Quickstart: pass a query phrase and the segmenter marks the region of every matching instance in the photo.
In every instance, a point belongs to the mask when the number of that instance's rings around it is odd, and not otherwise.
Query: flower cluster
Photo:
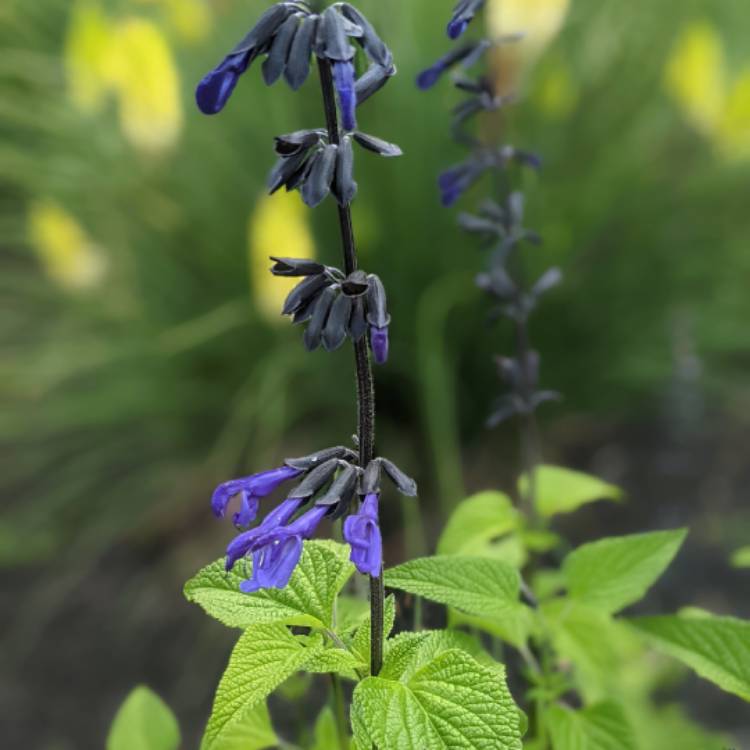
[[[498,197],[483,200],[476,213],[462,212],[458,217],[458,224],[464,230],[477,236],[490,250],[488,269],[477,276],[476,284],[496,301],[491,313],[493,318],[503,316],[511,320],[516,328],[518,350],[515,357],[497,357],[499,375],[511,391],[497,402],[488,422],[492,427],[512,415],[531,415],[541,403],[558,398],[558,393],[537,390],[539,379],[539,356],[528,344],[528,318],[541,296],[561,280],[561,271],[551,267],[534,283],[528,286],[510,270],[510,258],[525,242],[537,246],[541,241],[540,235],[524,226],[524,195],[511,187],[510,166],[540,170],[541,162],[537,155],[507,144],[501,145],[486,142],[464,128],[479,113],[495,111],[515,102],[515,95],[498,92],[493,78],[487,73],[470,78],[468,72],[494,45],[518,42],[522,35],[513,34],[498,38],[465,42],[446,53],[417,77],[417,85],[422,89],[429,89],[448,71],[458,66],[462,72],[453,79],[456,88],[468,96],[452,110],[452,129],[455,140],[472,150],[467,159],[441,172],[438,181],[443,206],[453,205],[487,173],[500,173]],[[471,21],[484,4],[484,0],[459,0],[447,29],[449,38],[455,39],[462,35]]]
[[[242,532],[228,545],[225,565],[228,572],[241,560],[252,559],[252,572],[240,586],[242,592],[249,593],[268,588],[282,588],[286,586],[300,558],[304,539],[310,538],[323,518],[337,519],[349,514],[344,523],[344,538],[351,546],[351,560],[362,574],[379,576],[382,565],[382,543],[378,520],[381,474],[385,474],[403,495],[416,496],[417,485],[392,462],[384,458],[375,458],[364,470],[357,465],[357,453],[343,446],[337,446],[299,458],[286,459],[281,467],[224,483],[217,487],[212,496],[212,510],[217,517],[225,517],[232,499],[239,496],[239,510],[232,514],[234,525]],[[292,479],[300,480],[282,502],[269,512],[257,526],[251,527],[258,515],[261,500]],[[348,514],[355,497],[363,498],[359,512]]]
[[[282,314],[292,316],[294,323],[308,323],[303,342],[310,352],[322,344],[325,350],[332,351],[340,347],[347,336],[356,343],[369,331],[369,342],[375,361],[380,365],[387,361],[389,344],[388,329],[391,319],[388,313],[385,289],[378,276],[357,270],[347,276],[340,270],[310,260],[272,257],[274,264],[271,270],[274,275],[288,277],[305,277],[290,292],[284,303]]]
[[[206,114],[216,114],[224,108],[240,78],[256,58],[266,55],[261,72],[267,85],[271,85],[282,77],[294,91],[299,89],[309,76],[312,55],[331,62],[345,130],[353,130],[356,126],[356,107],[381,88],[396,71],[391,53],[364,15],[348,3],[337,3],[329,7],[321,14],[314,13],[305,2],[279,2],[266,11],[242,41],[199,84],[196,94],[197,105]],[[349,43],[352,38],[362,47],[370,62],[367,71],[357,79],[355,72],[355,47]]]
[[[283,77],[294,91],[300,88],[309,75],[313,57],[318,61],[326,129],[304,129],[275,138],[276,162],[267,180],[269,192],[298,190],[307,206],[315,207],[331,193],[337,201],[346,272],[309,260],[273,257],[272,274],[302,279],[287,297],[282,312],[296,323],[307,323],[303,341],[307,349],[337,350],[348,336],[354,343],[358,382],[359,454],[340,446],[286,462],[280,467],[221,484],[212,495],[213,513],[224,518],[231,502],[238,498],[231,518],[241,533],[227,547],[226,570],[245,560],[252,560],[252,571],[240,586],[245,593],[286,586],[301,556],[304,540],[311,537],[322,520],[344,518],[344,537],[351,547],[351,558],[360,572],[379,579],[382,569],[382,542],[378,520],[381,473],[385,473],[403,495],[416,495],[416,484],[388,459],[374,457],[374,394],[368,345],[377,364],[388,360],[390,319],[384,286],[378,276],[358,270],[350,207],[358,189],[354,177],[354,144],[387,158],[402,154],[398,146],[357,130],[356,108],[382,88],[396,71],[392,55],[366,18],[348,2],[337,2],[318,14],[303,0],[276,2],[241,41],[196,87],[197,106],[206,114],[217,114],[225,107],[240,78],[256,58],[263,56],[262,75],[268,86]],[[286,482],[297,482],[283,501],[256,523],[262,500]],[[352,42],[360,46],[369,62],[366,70],[358,77],[356,69],[356,49]],[[378,664],[383,642],[374,639],[372,664]],[[382,586],[371,582],[372,596],[382,598]],[[362,507],[351,513],[353,503]]]
[[[329,143],[327,131],[320,129],[298,131],[275,137],[275,149],[278,159],[268,178],[267,185],[271,195],[283,186],[289,191],[298,189],[305,203],[311,207],[318,206],[331,191],[338,203],[343,206],[351,203],[357,193],[357,185],[353,177],[354,158],[352,145],[353,141],[365,149],[385,157],[401,156],[401,148],[371,135],[356,131],[342,137],[340,143]]]

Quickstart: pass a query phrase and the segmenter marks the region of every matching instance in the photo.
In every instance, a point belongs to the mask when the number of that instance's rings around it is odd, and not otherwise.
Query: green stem
[[[341,678],[336,674],[331,674],[334,709],[340,750],[349,750],[348,722],[345,707],[343,689]]]
[[[357,387],[359,463],[363,469],[375,458],[375,387],[367,342],[364,336],[354,346]],[[382,665],[383,651],[383,630],[384,586],[382,572],[379,576],[370,578],[371,640],[371,675],[377,675]],[[339,144],[341,139],[331,65],[327,59],[317,58],[328,135],[330,144]],[[357,255],[350,205],[337,205],[345,271],[348,275],[357,269]]]

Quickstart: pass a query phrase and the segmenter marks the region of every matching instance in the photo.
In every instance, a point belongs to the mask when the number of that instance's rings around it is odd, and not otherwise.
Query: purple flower
[[[215,115],[223,109],[230,97],[240,77],[247,69],[254,54],[253,50],[228,55],[216,68],[206,75],[198,85],[196,91],[196,101],[200,111],[207,115]]]
[[[389,344],[388,325],[381,327],[371,326],[370,331],[370,343],[376,364],[383,364],[387,362],[389,350]]]
[[[453,205],[458,199],[478,178],[484,169],[483,165],[469,161],[450,168],[439,174],[438,183],[441,193],[441,201],[443,205],[447,207]]]
[[[298,498],[293,498],[284,501],[268,514],[257,528],[245,532],[236,537],[229,545],[227,549],[227,557],[225,565],[227,571],[231,570],[235,563],[253,550],[256,545],[258,539],[272,530],[287,523],[297,510],[306,501]]]
[[[251,542],[249,551],[253,552],[253,566],[252,577],[240,583],[240,590],[244,593],[251,593],[268,588],[284,588],[288,583],[302,553],[303,541],[313,535],[318,524],[330,509],[325,506],[315,506],[287,526],[278,525],[273,528],[257,529],[258,533]]]
[[[418,87],[423,90],[426,90],[432,87],[438,80],[443,73],[448,69],[447,56],[439,59],[431,66],[419,74],[416,80]]]
[[[234,496],[242,493],[241,510],[233,516],[236,524],[246,526],[254,520],[257,514],[258,506],[257,500],[270,494],[282,483],[299,475],[302,471],[285,465],[281,467],[252,475],[248,477],[232,480],[219,485],[213,493],[211,502],[214,515],[220,518],[225,516],[228,504]]]
[[[457,39],[465,32],[469,24],[479,10],[483,7],[485,0],[460,0],[454,9],[452,17],[447,26],[447,34],[452,39]]]
[[[360,573],[376,577],[380,574],[382,567],[382,539],[378,521],[378,494],[367,494],[358,514],[352,515],[345,520],[343,532],[345,540],[351,545],[351,554],[350,558]]]
[[[350,131],[356,129],[356,113],[357,99],[355,91],[355,77],[354,66],[351,61],[342,62],[337,61],[333,63],[333,74],[335,87],[338,93],[339,100],[342,118],[342,124],[345,130]]]

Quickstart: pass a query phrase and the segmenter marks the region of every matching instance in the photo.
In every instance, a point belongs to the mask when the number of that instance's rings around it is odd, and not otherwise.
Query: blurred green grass
[[[64,58],[74,4],[57,0],[30,3],[12,0],[4,5],[0,37],[0,224],[2,231],[2,292],[0,388],[3,495],[9,497],[0,527],[0,562],[7,565],[61,555],[94,556],[126,532],[148,535],[186,508],[200,508],[214,482],[235,473],[261,467],[288,453],[342,440],[353,431],[349,355],[302,355],[296,331],[271,322],[257,309],[249,288],[246,225],[270,165],[272,136],[322,121],[313,81],[297,96],[282,87],[268,91],[252,72],[241,81],[239,95],[218,119],[202,118],[192,107],[193,84],[223,55],[265,4],[228,1],[205,4],[211,25],[181,32],[173,2],[101,2],[108,24],[147,19],[164,36],[179,83],[179,132],[170,148],[146,152],[124,134],[113,95],[96,111],[84,112],[71,99]],[[746,192],[750,161],[721,158],[710,138],[695,131],[664,89],[664,70],[681,27],[702,18],[718,29],[733,76],[742,68],[747,9],[741,0],[682,4],[575,0],[562,31],[533,70],[510,126],[516,143],[542,152],[546,165],[539,179],[529,180],[530,224],[542,232],[546,245],[529,253],[532,275],[553,262],[565,268],[566,282],[533,320],[533,339],[543,355],[544,384],[565,392],[566,403],[551,414],[631,415],[651,410],[654,398],[679,378],[686,358],[699,357],[704,372],[696,386],[714,406],[746,421],[748,393],[742,377],[748,358],[746,323],[749,312]],[[427,497],[440,490],[448,506],[462,486],[458,447],[478,439],[484,415],[495,390],[490,355],[511,345],[502,329],[487,328],[484,303],[472,292],[471,276],[481,263],[480,252],[455,230],[452,213],[438,207],[435,173],[462,156],[447,138],[447,111],[456,98],[447,85],[423,95],[412,84],[418,70],[445,49],[442,8],[426,0],[404,3],[391,0],[361,4],[394,48],[400,73],[377,99],[362,106],[361,128],[402,145],[406,156],[394,163],[361,156],[357,166],[360,194],[355,210],[363,263],[383,275],[394,315],[392,364],[378,372],[384,447],[418,468]],[[42,200],[64,209],[103,260],[106,270],[88,289],[74,289],[49,276],[29,240],[28,213]],[[310,217],[319,253],[327,262],[339,262],[332,205]],[[294,254],[294,247],[267,247],[269,253]],[[135,98],[147,80],[128,82]]]

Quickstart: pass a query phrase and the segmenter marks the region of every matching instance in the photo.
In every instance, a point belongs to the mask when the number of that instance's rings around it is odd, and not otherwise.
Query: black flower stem
[[[375,457],[375,394],[374,381],[367,343],[364,337],[354,344],[357,384],[359,463],[364,469]],[[384,582],[382,575],[370,578],[371,642],[371,675],[377,675],[382,667],[383,641]],[[335,92],[330,61],[323,58],[317,58],[329,143],[340,144],[340,132],[337,114]],[[357,256],[350,207],[338,205],[338,212],[345,271],[348,275],[357,269]]]

